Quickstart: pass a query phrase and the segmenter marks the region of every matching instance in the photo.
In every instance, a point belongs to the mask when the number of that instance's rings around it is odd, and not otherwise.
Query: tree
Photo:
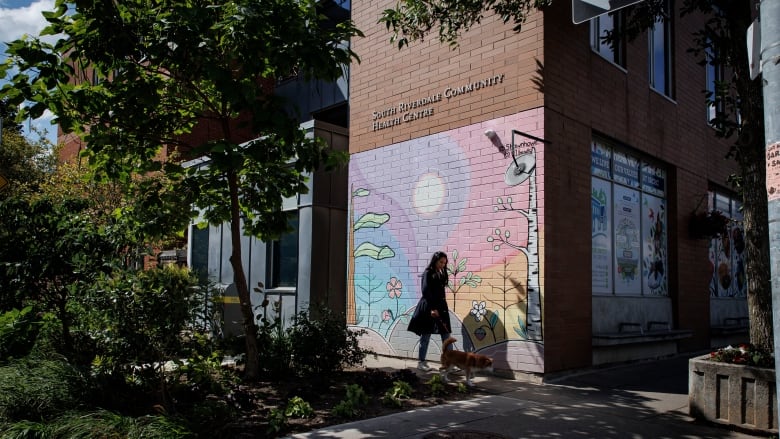
[[[176,189],[166,197],[150,197],[142,210],[173,211],[170,202],[189,202],[201,209],[203,221],[214,224],[230,223],[232,250],[230,260],[241,305],[246,344],[246,379],[258,379],[259,367],[255,320],[241,256],[241,236],[244,231],[267,241],[287,229],[287,216],[281,209],[282,198],[305,191],[306,172],[343,160],[343,154],[330,153],[321,140],[307,137],[295,119],[285,112],[284,102],[272,93],[276,79],[295,72],[304,79],[336,80],[355,56],[345,42],[360,33],[349,20],[332,24],[320,10],[325,1],[276,0],[272,2],[186,0],[102,2],[69,2],[57,0],[54,11],[43,14],[50,24],[40,35],[60,35],[53,46],[37,38],[11,42],[7,51],[10,61],[0,72],[4,76],[12,63],[19,72],[1,92],[12,103],[33,102],[22,110],[24,116],[38,117],[49,108],[64,131],[77,133],[85,139],[90,162],[104,177],[127,182],[133,174],[164,171]],[[209,165],[186,168],[171,160],[154,160],[163,148],[178,150],[187,157],[206,157]],[[192,134],[198,124],[211,134],[206,138]],[[179,211],[186,219],[196,214],[193,208]]]
[[[750,342],[765,351],[773,351],[773,337],[767,201],[765,186],[763,104],[760,79],[751,80],[748,69],[746,31],[752,20],[753,1],[725,0],[683,0],[681,14],[701,13],[706,19],[704,26],[693,31],[695,46],[688,50],[704,64],[708,63],[729,69],[734,74],[718,85],[716,93],[706,95],[706,99],[718,109],[713,125],[720,137],[733,140],[728,157],[735,159],[739,167],[739,174],[732,177],[731,182],[739,191],[743,199],[743,210],[746,239]],[[395,8],[385,10],[379,19],[392,31],[391,41],[402,47],[412,41],[423,39],[433,32],[437,32],[440,41],[455,45],[460,34],[479,22],[487,13],[496,13],[506,22],[512,19],[518,32],[529,14],[552,4],[552,0],[400,0]],[[607,40],[624,37],[635,38],[664,16],[664,0],[647,0],[627,8],[625,34],[607,35]]]
[[[13,128],[7,129],[4,117],[2,140],[0,144],[0,175],[7,179],[10,187],[0,193],[0,199],[16,194],[32,190],[43,181],[45,175],[53,169],[54,161],[49,144],[44,139],[33,142],[24,137],[21,133],[21,129],[17,130]]]
[[[22,131],[22,125],[16,122],[17,111],[11,106],[7,103],[5,99],[0,99],[0,127],[2,127],[2,130],[12,131],[20,135]]]

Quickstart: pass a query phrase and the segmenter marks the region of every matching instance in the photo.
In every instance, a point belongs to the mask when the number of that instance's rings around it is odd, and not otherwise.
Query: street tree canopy
[[[38,117],[48,108],[64,131],[80,135],[88,146],[84,152],[101,177],[126,181],[135,174],[163,171],[176,183],[175,191],[161,191],[168,196],[146,202],[146,209],[164,210],[190,202],[201,211],[205,221],[212,224],[230,223],[234,280],[240,298],[247,345],[246,377],[258,378],[256,327],[248,288],[241,261],[241,235],[246,231],[264,239],[276,236],[287,228],[287,216],[281,209],[282,198],[305,191],[306,173],[324,164],[334,164],[344,157],[330,152],[321,140],[306,136],[295,119],[285,111],[285,102],[272,93],[277,79],[294,73],[305,79],[335,80],[343,74],[343,67],[357,57],[346,42],[360,33],[349,20],[334,22],[320,12],[322,3],[314,0],[274,0],[266,3],[251,0],[77,1],[56,0],[54,11],[43,13],[49,25],[40,35],[59,37],[54,45],[37,38],[13,41],[7,46],[8,62],[0,68],[0,77],[6,77],[12,66],[18,71],[0,93],[14,106],[26,101],[22,117]],[[178,162],[159,156],[164,149],[180,151],[181,157],[206,157],[209,165],[184,169]],[[208,136],[192,135],[198,125],[207,127]],[[196,214],[196,209],[187,209],[179,213],[185,220]]]

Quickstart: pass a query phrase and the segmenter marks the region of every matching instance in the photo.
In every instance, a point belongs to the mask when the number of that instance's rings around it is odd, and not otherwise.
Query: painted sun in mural
[[[446,186],[441,176],[435,173],[426,173],[419,177],[415,185],[413,193],[413,207],[420,215],[429,216],[440,210],[446,194]]]

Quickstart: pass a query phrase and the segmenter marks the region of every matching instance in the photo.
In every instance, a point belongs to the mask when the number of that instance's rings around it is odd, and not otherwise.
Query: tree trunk
[[[240,307],[243,318],[243,324],[245,335],[246,352],[245,373],[244,379],[252,381],[258,379],[260,374],[259,365],[259,352],[257,342],[257,328],[251,302],[251,298],[241,258],[241,242],[242,232],[240,218],[238,187],[238,175],[234,172],[229,172],[227,178],[229,187],[231,208],[231,219],[230,224],[232,249],[230,261],[234,274],[234,281],[240,301]]]
[[[761,78],[751,80],[748,68],[746,35],[745,30],[752,19],[750,8],[751,1],[745,4],[734,3],[735,10],[730,11],[728,23],[730,38],[726,39],[731,45],[730,51],[735,57],[730,63],[734,71],[734,81],[740,101],[740,118],[742,122],[735,150],[735,157],[740,166],[743,203],[744,226],[746,238],[746,273],[748,284],[747,292],[749,319],[750,343],[761,349],[772,351],[773,343],[773,328],[771,294],[771,280],[768,217],[768,204],[766,189],[764,114]]]

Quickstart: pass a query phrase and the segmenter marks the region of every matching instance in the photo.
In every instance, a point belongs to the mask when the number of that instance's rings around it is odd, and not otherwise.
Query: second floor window
[[[723,93],[720,89],[724,80],[724,69],[718,58],[716,49],[709,47],[705,50],[706,56],[705,75],[707,98],[707,119],[708,123],[713,124],[713,119],[720,113],[724,112],[724,103],[721,98]]]
[[[590,25],[590,32],[591,48],[601,56],[619,66],[625,67],[625,46],[623,38],[618,38],[611,41],[605,38],[611,35],[613,32],[618,33],[622,30],[624,17],[621,11],[599,16],[591,20]]]
[[[660,18],[656,21],[654,26],[649,32],[649,67],[650,87],[670,98],[674,98],[673,69],[673,23],[672,19],[674,11],[672,0],[666,0],[664,9],[666,17]]]

